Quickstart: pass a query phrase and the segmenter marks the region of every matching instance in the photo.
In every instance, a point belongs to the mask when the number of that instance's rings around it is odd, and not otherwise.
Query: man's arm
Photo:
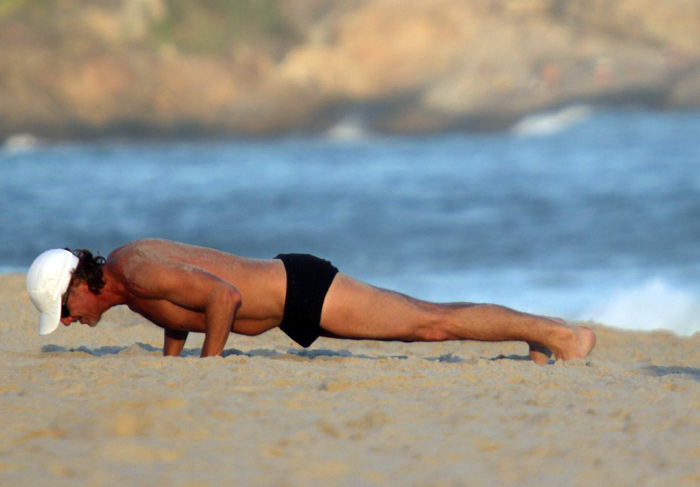
[[[241,295],[233,286],[227,285],[220,285],[209,294],[204,311],[206,328],[205,337],[200,357],[219,356],[222,354],[225,344],[232,327],[237,312],[241,304]]]
[[[133,264],[125,267],[134,270],[132,275],[124,275],[130,292],[137,296],[145,298],[166,300],[182,309],[183,314],[189,310],[204,313],[204,325],[205,338],[201,353],[202,357],[221,355],[242,301],[240,293],[233,285],[200,268],[152,255],[133,256]],[[165,343],[169,350],[180,351],[184,345],[184,337],[178,345],[179,340],[170,338],[166,334]]]
[[[164,339],[163,356],[180,356],[184,348],[188,334],[188,331],[174,330],[165,327],[164,332]]]

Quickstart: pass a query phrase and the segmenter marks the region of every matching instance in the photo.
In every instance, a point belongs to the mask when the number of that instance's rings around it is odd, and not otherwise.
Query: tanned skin
[[[126,244],[110,253],[103,268],[105,286],[99,294],[92,293],[85,282],[74,278],[71,284],[67,305],[71,315],[60,321],[67,326],[77,321],[94,327],[106,310],[117,305],[124,305],[164,329],[164,356],[180,356],[189,332],[205,333],[201,357],[221,356],[230,333],[256,336],[280,325],[283,315],[286,293],[286,273],[282,261],[245,258],[211,249],[156,239],[143,239]],[[471,340],[490,341],[523,341],[529,343],[531,360],[539,364],[547,363],[552,352],[557,359],[567,360],[586,357],[595,345],[595,334],[586,327],[572,326],[560,319],[522,313],[498,305],[465,303],[432,303],[369,285],[338,272],[325,298],[321,319],[322,335],[335,338],[413,341]]]

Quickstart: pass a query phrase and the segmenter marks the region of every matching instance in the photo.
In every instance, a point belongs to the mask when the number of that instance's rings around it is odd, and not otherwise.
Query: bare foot
[[[577,326],[573,329],[580,347],[578,348],[579,358],[584,358],[589,355],[594,348],[596,344],[596,336],[594,332],[590,328],[582,326]]]
[[[584,358],[594,349],[596,342],[596,337],[594,332],[588,327],[571,325],[561,318],[543,316],[541,317],[552,321],[558,325],[559,332],[556,339],[547,346],[532,342],[528,342],[531,360],[539,365],[546,365],[553,354],[557,360],[558,359],[565,361],[575,359]]]
[[[573,332],[573,336],[569,335],[569,338],[563,342],[560,350],[554,352],[557,359],[566,360],[585,358],[594,349],[596,342],[596,335],[590,328],[582,326],[573,326],[569,325],[568,327],[571,332]]]
[[[547,365],[552,355],[552,351],[548,348],[543,345],[535,343],[528,342],[530,359],[534,362],[539,365]]]

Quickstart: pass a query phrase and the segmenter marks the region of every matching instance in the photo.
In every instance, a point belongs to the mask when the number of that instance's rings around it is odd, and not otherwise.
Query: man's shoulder
[[[159,276],[164,272],[164,263],[158,252],[158,239],[143,239],[128,243],[114,250],[109,254],[106,264],[112,277],[120,281],[124,287],[133,293],[139,294],[160,280]]]
[[[146,264],[149,259],[148,257],[153,251],[154,245],[157,245],[157,239],[140,239],[126,244],[113,250],[108,256],[106,263],[112,272],[122,276],[127,277],[139,268]]]
[[[148,252],[152,252],[159,247],[167,243],[168,241],[162,239],[152,238],[143,238],[125,244],[113,250],[108,256],[108,260],[115,261],[119,261],[141,256]]]

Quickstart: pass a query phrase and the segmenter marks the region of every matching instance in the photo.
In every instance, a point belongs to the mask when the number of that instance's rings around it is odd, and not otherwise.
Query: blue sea
[[[635,329],[668,329],[685,336],[700,329],[700,112],[659,112],[571,107],[559,112],[528,117],[507,132],[487,134],[445,134],[415,137],[390,137],[371,134],[352,121],[322,136],[215,141],[139,142],[114,140],[85,143],[7,143],[0,151],[0,272],[26,271],[36,254],[55,247],[88,248],[105,254],[127,241],[148,236],[172,239],[254,257],[269,258],[280,252],[310,252],[329,259],[344,272],[372,283],[433,301],[494,302],[526,311]]]

